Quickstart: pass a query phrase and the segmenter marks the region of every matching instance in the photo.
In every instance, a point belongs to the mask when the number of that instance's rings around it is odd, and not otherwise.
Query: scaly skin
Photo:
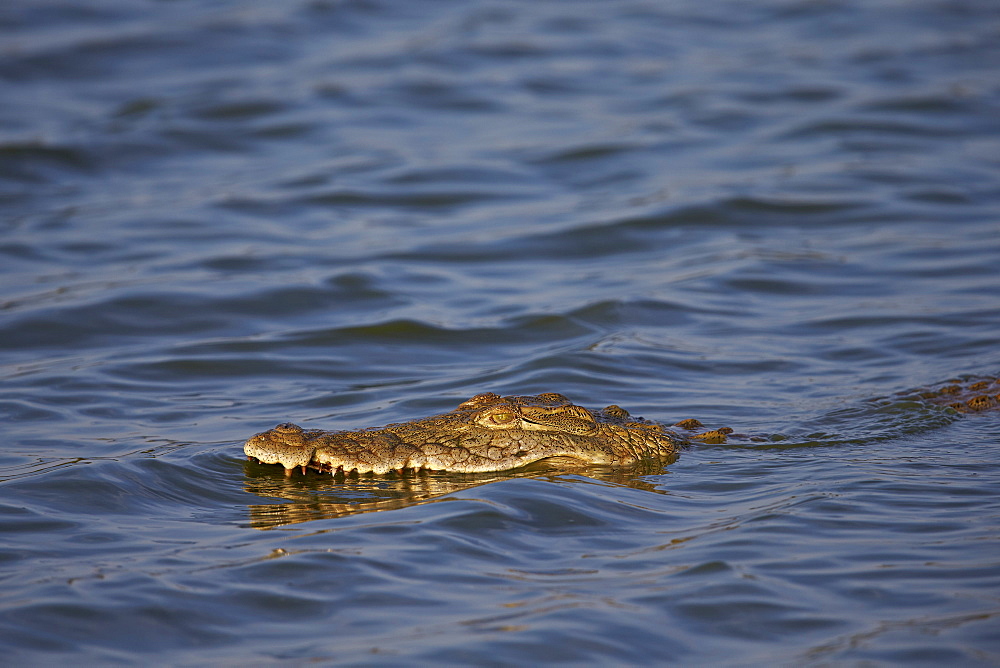
[[[283,424],[249,439],[243,448],[247,456],[263,463],[283,465],[288,471],[301,466],[332,473],[385,473],[410,469],[443,470],[468,473],[508,470],[551,457],[569,457],[589,464],[624,465],[644,460],[670,460],[690,438],[719,442],[725,438],[725,430],[696,435],[668,430],[652,422],[633,418],[623,409],[615,405],[596,412],[573,404],[565,396],[553,393],[530,396],[500,396],[488,393],[474,396],[449,413],[375,429],[340,432],[305,430],[294,424]],[[679,429],[689,432],[701,425],[694,420],[678,424]]]
[[[953,379],[934,387],[928,388],[920,388],[897,394],[898,398],[918,400],[937,405],[949,407],[961,413],[973,413],[993,409],[1000,408],[1000,378],[989,376],[963,381],[959,379]]]
[[[448,413],[404,423],[391,424],[381,428],[352,431],[305,430],[288,422],[250,438],[243,447],[248,458],[269,464],[281,464],[289,474],[296,468],[309,468],[334,474],[403,472],[408,469],[438,470],[469,473],[510,470],[544,459],[556,457],[571,458],[587,464],[625,466],[644,460],[666,462],[676,457],[680,447],[695,441],[721,444],[733,430],[726,428],[695,434],[702,425],[695,420],[685,420],[668,429],[649,421],[631,417],[626,410],[614,405],[596,411],[577,406],[562,394],[548,393],[535,396],[506,396],[489,393],[476,395]],[[1000,381],[992,377],[971,382],[951,381],[940,386],[895,396],[949,407],[965,414],[1000,407]]]

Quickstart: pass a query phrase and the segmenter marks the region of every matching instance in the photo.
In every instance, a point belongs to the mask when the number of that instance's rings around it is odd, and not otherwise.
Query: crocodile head
[[[594,411],[577,405],[561,394],[546,393],[535,396],[500,396],[489,392],[469,398],[449,413],[378,428],[352,431],[307,430],[288,422],[250,438],[243,447],[247,457],[264,463],[284,465],[287,473],[298,467],[333,473],[381,473],[418,469],[476,473],[508,470],[548,458],[569,458],[587,464],[625,466],[641,462],[668,462],[676,456],[679,447],[693,440],[710,443],[725,443],[733,433],[729,427],[695,434],[702,425],[697,420],[685,420],[674,425],[674,431],[631,415],[617,405]],[[872,400],[879,403],[906,400],[945,407],[961,413],[976,413],[1000,409],[1000,380],[995,376],[965,378]],[[732,435],[752,442],[772,439],[760,436]]]
[[[354,431],[307,430],[288,422],[250,438],[243,448],[248,457],[264,463],[284,465],[286,472],[301,466],[332,473],[384,473],[414,469],[478,472],[507,470],[552,457],[572,458],[588,464],[625,465],[644,460],[670,461],[687,438],[651,422],[631,417],[626,410],[614,405],[595,412],[574,404],[562,394],[548,393],[532,396],[500,396],[487,392],[471,397],[449,413],[373,429]]]

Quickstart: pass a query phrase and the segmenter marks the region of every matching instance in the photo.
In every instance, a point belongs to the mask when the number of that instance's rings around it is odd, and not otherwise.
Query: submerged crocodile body
[[[577,406],[562,394],[546,393],[534,396],[505,396],[487,393],[474,396],[450,412],[436,416],[359,431],[307,430],[288,422],[250,438],[243,447],[247,458],[268,464],[281,464],[289,475],[296,467],[335,474],[368,473],[381,474],[423,469],[471,473],[510,470],[544,459],[563,457],[594,465],[628,466],[644,460],[666,462],[675,458],[680,448],[692,442],[724,443],[733,429],[725,428],[696,433],[702,425],[695,420],[685,420],[669,428],[631,415],[616,404],[597,411]],[[970,382],[950,381],[939,386],[893,395],[902,400],[914,400],[949,407],[965,414],[1000,407],[1000,381],[995,376]]]

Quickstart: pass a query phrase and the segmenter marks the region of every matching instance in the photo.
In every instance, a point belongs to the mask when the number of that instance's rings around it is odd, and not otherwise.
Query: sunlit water
[[[0,455],[0,639],[5,663],[509,665],[539,664],[810,665],[853,664],[995,665],[1000,662],[1000,411],[965,417],[910,401],[871,399],[953,376],[1000,373],[1000,17],[993,1],[535,2],[161,2],[14,0],[0,5],[0,406],[5,436]],[[585,406],[620,404],[638,415],[670,422],[691,416],[773,438],[754,446],[695,446],[663,470],[567,469],[545,463],[511,473],[338,480],[313,474],[291,477],[242,458],[242,440],[281,421],[331,429],[371,426],[445,411],[482,390],[509,393],[562,392]]]

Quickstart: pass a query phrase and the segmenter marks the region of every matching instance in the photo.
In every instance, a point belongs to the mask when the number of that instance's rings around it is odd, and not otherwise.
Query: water
[[[0,643],[9,664],[229,665],[580,664],[993,665],[1000,663],[999,412],[962,418],[912,402],[867,400],[958,375],[1000,373],[1000,16],[992,2],[514,2],[158,2],[14,0],[0,6],[0,409],[6,433],[0,456]],[[569,469],[545,463],[511,473],[337,480],[312,474],[292,478],[242,459],[242,440],[283,420],[325,429],[371,426],[440,412],[481,391],[512,393],[562,392],[586,406],[621,404],[637,415],[673,422],[689,416],[775,437],[761,445],[696,446],[662,470]]]

